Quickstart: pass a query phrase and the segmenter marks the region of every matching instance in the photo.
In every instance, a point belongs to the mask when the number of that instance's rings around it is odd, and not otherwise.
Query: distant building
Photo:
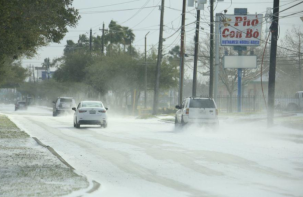
[[[37,70],[37,77],[38,81],[41,81],[49,79],[53,77],[54,71],[51,71],[47,72],[47,70],[43,67],[35,67],[35,70]]]

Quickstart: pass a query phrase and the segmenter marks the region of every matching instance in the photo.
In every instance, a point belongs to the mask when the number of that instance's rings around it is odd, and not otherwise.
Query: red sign
[[[221,39],[220,41],[222,46],[258,46],[260,45],[262,26],[263,16],[264,15],[261,14],[257,15],[224,15],[223,18],[220,23],[220,29]]]

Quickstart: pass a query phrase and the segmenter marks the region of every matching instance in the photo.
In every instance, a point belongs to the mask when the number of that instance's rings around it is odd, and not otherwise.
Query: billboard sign
[[[239,68],[248,69],[246,68],[252,69],[256,69],[257,67],[257,56],[224,56],[223,60],[224,64],[224,68],[229,68],[227,69],[234,68]]]
[[[220,40],[221,46],[259,46],[260,44],[262,27],[263,15],[261,14],[255,14],[253,15],[224,15],[223,18],[220,23]]]

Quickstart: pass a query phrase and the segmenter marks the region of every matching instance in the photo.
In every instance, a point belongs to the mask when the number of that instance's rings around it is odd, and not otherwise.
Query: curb
[[[35,137],[32,137],[38,144],[46,148],[55,156],[64,164],[68,167],[72,169],[73,170],[75,170],[72,166],[65,161],[53,148],[44,144],[39,140]]]
[[[40,140],[35,137],[32,137],[37,143],[45,148],[46,148],[55,156],[64,164],[68,167],[73,170],[75,170],[75,168],[74,168],[61,157],[53,148],[47,145],[43,144]],[[92,193],[97,190],[101,187],[101,184],[96,181],[92,180],[92,184],[93,184],[92,188],[89,190],[85,192],[87,193]]]
[[[92,183],[93,183],[93,187],[88,191],[85,193],[92,193],[100,188],[101,184],[93,180]]]

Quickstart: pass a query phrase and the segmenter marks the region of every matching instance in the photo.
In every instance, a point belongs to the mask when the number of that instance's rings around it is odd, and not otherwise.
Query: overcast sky
[[[153,45],[157,47],[159,36],[160,13],[159,6],[162,0],[112,0],[108,1],[102,0],[74,0],[73,6],[80,11],[81,18],[76,28],[69,28],[69,31],[60,44],[51,43],[46,47],[40,49],[37,56],[31,59],[24,59],[22,62],[23,66],[31,65],[40,66],[44,59],[48,57],[51,59],[63,56],[63,50],[67,40],[77,41],[80,34],[87,34],[89,37],[89,30],[92,28],[94,36],[102,34],[99,28],[102,28],[103,21],[107,29],[110,20],[115,20],[121,25],[129,27],[134,31],[136,37],[133,45],[143,52],[144,46],[144,38],[146,33],[150,32],[147,41],[148,49]],[[164,38],[167,38],[164,44],[164,49],[167,51],[176,45],[180,44],[180,32],[175,33],[181,25],[181,18],[182,0],[165,0],[164,31]],[[224,2],[215,2],[215,13],[220,13],[227,9],[227,14],[233,14],[235,8],[248,8],[249,14],[265,14],[267,6],[273,8],[273,0],[224,0]],[[280,36],[284,37],[287,29],[291,29],[293,25],[299,27],[303,30],[303,23],[300,19],[303,14],[303,12],[284,18],[279,21],[280,27]],[[186,22],[186,37],[186,45],[189,46],[192,42],[194,34],[195,24],[189,24],[195,21],[195,17],[196,13],[195,9],[191,7],[187,7]],[[201,12],[201,27],[205,29],[200,32],[200,37],[205,36],[205,32],[209,32],[209,0],[208,0],[204,11]],[[280,0],[280,11],[291,6],[301,2],[303,0]],[[280,16],[292,14],[303,10],[303,3],[281,13]],[[263,27],[262,32],[266,31]]]

